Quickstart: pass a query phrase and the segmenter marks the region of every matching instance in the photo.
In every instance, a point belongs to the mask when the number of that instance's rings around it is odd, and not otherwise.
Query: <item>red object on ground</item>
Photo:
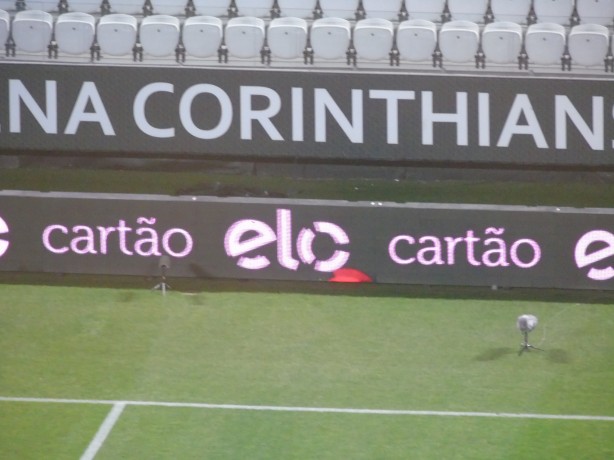
[[[328,280],[331,282],[362,283],[369,282],[373,282],[372,278],[363,272],[357,269],[349,268],[342,268],[333,272],[333,277]]]

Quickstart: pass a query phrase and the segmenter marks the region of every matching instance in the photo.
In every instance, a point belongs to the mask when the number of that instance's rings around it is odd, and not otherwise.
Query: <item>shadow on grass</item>
[[[475,360],[481,362],[494,361],[502,358],[508,355],[512,355],[517,354],[517,351],[510,348],[500,347],[498,348],[493,348],[486,350],[475,357]]]
[[[118,302],[125,303],[129,303],[133,301],[135,297],[135,295],[134,291],[127,291],[123,290],[117,294],[117,298]]]
[[[203,277],[195,278],[176,278],[168,277],[174,291],[195,293],[218,292],[291,293],[370,297],[395,297],[441,299],[455,299],[537,301],[572,303],[614,304],[614,291],[537,289],[533,288],[500,288],[493,291],[490,287],[460,286],[412,285],[349,283],[334,283],[314,281],[286,281],[215,279]],[[8,272],[0,274],[0,284],[20,284],[125,289],[151,289],[158,281],[155,277],[94,275],[74,275],[39,273],[24,273]],[[130,301],[123,292],[123,302]]]
[[[546,352],[548,361],[558,364],[568,364],[572,361],[571,357],[567,351],[562,349],[551,349]]]
[[[548,361],[555,364],[568,364],[572,362],[570,354],[565,349],[540,349],[522,352],[506,348],[494,348],[486,351],[476,357],[476,361],[493,361],[501,358],[504,356],[511,354],[522,356],[529,353],[543,355],[546,359]]]
[[[202,306],[206,304],[205,300],[205,296],[201,293],[196,293],[191,296],[191,301],[193,305],[198,306]]]

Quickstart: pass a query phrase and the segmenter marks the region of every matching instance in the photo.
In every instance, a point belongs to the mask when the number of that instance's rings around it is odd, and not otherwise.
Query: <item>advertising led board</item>
[[[507,206],[383,203],[243,198],[181,197],[129,195],[20,192],[0,191],[0,271],[11,271],[158,276],[160,257],[168,256],[173,263],[169,276],[188,277],[327,281],[338,268],[358,268],[379,283],[604,289],[614,289],[614,210]]]

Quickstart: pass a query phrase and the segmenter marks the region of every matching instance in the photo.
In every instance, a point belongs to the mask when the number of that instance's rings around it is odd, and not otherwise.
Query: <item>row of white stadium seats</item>
[[[568,35],[564,26],[554,23],[533,24],[525,29],[517,23],[497,22],[488,24],[481,29],[476,23],[465,21],[449,21],[438,28],[434,22],[419,19],[403,21],[397,26],[385,19],[363,19],[353,26],[343,18],[321,18],[310,25],[302,18],[275,18],[265,28],[265,21],[255,17],[241,17],[229,19],[225,26],[220,18],[209,16],[190,17],[182,23],[177,17],[166,15],[147,16],[139,23],[134,16],[119,14],[104,15],[98,20],[86,13],[62,13],[54,23],[52,14],[41,11],[24,11],[17,13],[11,24],[8,12],[0,10],[0,43],[6,43],[7,55],[15,55],[16,50],[28,53],[40,53],[77,55],[91,53],[91,57],[132,55],[141,58],[143,54],[156,57],[175,56],[185,58],[185,54],[200,58],[215,56],[227,62],[228,56],[241,59],[261,58],[265,62],[275,59],[340,60],[356,63],[356,59],[371,61],[390,60],[391,64],[398,64],[399,59],[416,62],[433,60],[433,65],[441,66],[442,62],[463,63],[475,61],[482,68],[486,62],[501,64],[517,63],[521,66],[535,65],[576,64],[583,66],[605,66],[607,72],[612,68],[611,35],[609,29],[599,24],[585,24],[572,27]]]
[[[422,19],[438,22],[450,20],[466,20],[478,23],[508,21],[524,24],[538,22],[551,22],[565,25],[581,23],[601,24],[611,26],[614,19],[614,0],[0,0],[0,8],[7,11],[38,10],[49,12],[81,12],[93,14],[120,13],[134,15],[162,14],[179,16],[204,15],[226,17],[243,16],[266,17],[297,17],[304,18],[337,17],[348,19],[378,18],[391,20]]]

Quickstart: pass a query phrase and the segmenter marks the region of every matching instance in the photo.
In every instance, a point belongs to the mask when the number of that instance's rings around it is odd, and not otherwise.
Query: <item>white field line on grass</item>
[[[126,405],[124,402],[119,402],[114,404],[111,410],[103,422],[98,431],[90,443],[80,460],[93,460],[113,428],[115,424],[121,415]]]
[[[69,404],[109,405],[114,406],[105,423],[115,411],[118,418],[125,406],[186,408],[255,411],[284,412],[319,413],[351,414],[413,416],[467,417],[479,417],[525,419],[562,420],[597,421],[614,422],[614,416],[586,415],[557,414],[519,413],[491,412],[452,411],[405,410],[381,409],[341,408],[307,407],[250,405],[219,404],[176,402],[138,401],[126,401],[79,399],[32,398],[24,397],[0,397],[0,402],[48,403]],[[115,423],[115,419],[111,425]]]

